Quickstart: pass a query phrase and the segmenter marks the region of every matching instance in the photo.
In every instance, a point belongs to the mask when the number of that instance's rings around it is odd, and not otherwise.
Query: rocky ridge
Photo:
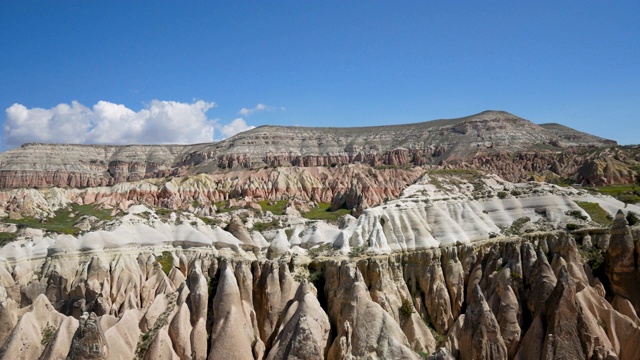
[[[430,355],[464,359],[551,358],[566,356],[573,358],[636,359],[635,345],[640,338],[640,321],[636,314],[638,306],[617,292],[609,294],[579,254],[580,245],[564,232],[555,232],[490,243],[477,243],[404,253],[346,258],[286,256],[271,260],[239,256],[220,256],[202,249],[144,247],[93,252],[86,251],[73,256],[57,254],[25,262],[3,262],[0,268],[1,356],[24,359],[47,358],[145,358],[213,359],[222,356],[251,359],[310,358],[383,358],[416,359]],[[607,251],[616,252],[614,239]]]
[[[464,118],[402,125],[356,128],[313,128],[262,126],[217,143],[189,145],[142,145],[122,146],[30,144],[0,154],[0,188],[39,187],[70,187],[74,188],[108,186],[123,182],[200,173],[214,173],[231,169],[250,172],[265,167],[330,167],[358,163],[372,166],[410,167],[433,165],[472,166],[491,170],[511,181],[522,181],[531,173],[543,169],[564,177],[573,175],[587,160],[566,164],[562,154],[583,149],[614,146],[615,142],[579,132],[559,125],[537,125],[509,113],[496,111],[485,112]],[[518,162],[528,162],[533,153],[542,154],[530,169],[513,174],[509,169],[499,166],[501,156],[512,156]],[[629,180],[628,174],[621,179]]]

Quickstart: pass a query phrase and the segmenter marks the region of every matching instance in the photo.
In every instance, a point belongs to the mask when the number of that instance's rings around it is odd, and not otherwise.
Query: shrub
[[[260,232],[268,230],[273,229],[279,228],[281,225],[280,220],[276,219],[274,219],[270,222],[266,222],[260,223],[261,222],[254,223],[253,228],[253,230]]]
[[[349,257],[358,257],[363,255],[367,249],[367,246],[365,245],[361,245],[352,248],[349,253]]]
[[[511,226],[506,230],[506,234],[511,235],[518,235],[522,233],[522,227],[531,220],[530,218],[525,216],[517,219],[513,222]]]
[[[639,223],[640,221],[640,219],[636,213],[629,211],[626,216],[626,218],[630,226],[632,226]]]
[[[565,210],[565,215],[573,217],[577,219],[583,220],[587,220],[588,218],[582,214],[582,212],[578,210],[567,210],[566,212]]]
[[[504,199],[506,198],[508,194],[507,193],[503,191],[499,191],[497,194],[497,197],[500,199]]]
[[[171,270],[173,266],[173,258],[171,252],[167,251],[163,251],[161,256],[156,257],[156,260],[160,265],[163,271],[167,276]]]
[[[326,244],[319,245],[308,250],[308,256],[312,258],[315,258],[322,255],[323,256],[330,256],[334,254],[335,250],[332,243],[324,243]]]
[[[56,328],[55,327],[51,325],[47,325],[42,331],[42,335],[41,344],[46,346],[50,343],[54,336],[56,332]]]
[[[402,304],[400,308],[400,315],[405,318],[407,318],[411,316],[415,311],[415,310],[412,303],[409,299],[403,297],[402,300]]]
[[[580,228],[580,225],[573,223],[570,223],[566,224],[566,229],[570,231],[576,230]]]
[[[580,253],[583,263],[588,264],[590,268],[594,271],[598,269],[605,261],[604,256],[606,250],[598,249],[594,247],[587,250],[583,249],[579,249],[579,255]]]

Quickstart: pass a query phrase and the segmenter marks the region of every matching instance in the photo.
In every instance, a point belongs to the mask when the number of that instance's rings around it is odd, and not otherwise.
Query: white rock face
[[[175,246],[208,248],[215,253],[220,251],[238,256],[264,256],[274,259],[289,253],[304,255],[307,249],[323,244],[331,244],[345,254],[355,247],[364,247],[375,253],[383,253],[434,248],[460,243],[483,241],[507,235],[517,235],[514,231],[530,232],[558,229],[577,220],[567,212],[581,212],[583,216],[589,217],[574,201],[595,202],[613,216],[618,210],[640,212],[640,207],[623,203],[611,197],[592,195],[573,188],[564,188],[549,184],[532,182],[520,184],[509,183],[495,176],[483,176],[472,183],[463,177],[426,175],[407,188],[399,199],[365,210],[358,219],[347,216],[340,227],[321,221],[311,221],[295,216],[285,216],[287,222],[294,227],[289,230],[267,231],[263,233],[254,231],[242,241],[221,227],[207,225],[199,218],[189,213],[171,213],[168,218],[163,218],[144,205],[130,206],[123,216],[102,226],[102,230],[89,231],[79,236],[46,234],[38,229],[22,230],[17,241],[11,242],[0,249],[0,260],[15,261],[80,252],[97,252],[107,249],[123,249],[144,246]],[[41,209],[55,209],[65,204],[64,193],[48,189],[45,196],[34,190],[30,190],[31,197],[41,202]],[[230,218],[227,214],[221,214],[221,219],[228,222]],[[512,227],[516,221],[521,222],[515,231]]]

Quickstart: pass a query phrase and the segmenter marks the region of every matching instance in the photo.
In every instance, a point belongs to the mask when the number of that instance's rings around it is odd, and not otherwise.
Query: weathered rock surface
[[[565,177],[581,168],[581,178],[589,182],[614,181],[628,182],[633,175],[621,170],[587,171],[591,160],[582,159],[574,162],[558,155],[556,151],[616,145],[614,141],[603,139],[555,124],[537,125],[509,113],[498,111],[487,111],[468,117],[403,125],[355,128],[315,128],[262,126],[217,143],[180,146],[176,145],[147,145],[115,146],[26,144],[19,148],[0,154],[0,188],[33,187],[87,187],[108,186],[123,182],[188,174],[209,173],[227,169],[258,169],[264,167],[329,167],[360,163],[372,166],[417,166],[465,163],[495,172],[510,180],[524,180],[532,173],[548,172]],[[505,162],[502,157],[509,157],[511,161]]]
[[[174,265],[166,274],[156,262],[167,257],[149,247],[108,250],[90,254],[65,254],[0,263],[0,319],[3,325],[1,358],[164,358],[185,359],[222,358],[272,359],[407,358],[491,358],[546,359],[557,358],[637,359],[636,344],[640,343],[640,322],[630,302],[620,294],[610,304],[591,271],[581,265],[575,241],[565,232],[531,234],[510,240],[465,244],[445,248],[354,258],[284,256],[274,260],[242,255],[223,255],[196,248],[167,248]]]

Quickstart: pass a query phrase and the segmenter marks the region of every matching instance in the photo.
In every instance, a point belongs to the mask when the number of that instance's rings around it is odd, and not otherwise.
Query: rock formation
[[[95,358],[130,357],[217,358],[221,356],[252,359],[311,358],[401,358],[414,359],[431,354],[446,358],[447,354],[461,358],[608,358],[632,359],[637,355],[634,346],[640,339],[640,322],[634,310],[620,298],[612,305],[590,281],[591,272],[569,272],[568,267],[583,265],[572,254],[577,251],[575,242],[565,232],[525,237],[501,242],[455,246],[446,251],[435,249],[415,252],[408,256],[398,252],[386,256],[337,259],[330,257],[305,260],[294,256],[271,260],[242,257],[222,258],[195,248],[169,250],[177,265],[167,274],[154,264],[161,256],[151,248],[140,248],[133,252],[114,250],[93,254],[78,254],[72,259],[62,254],[43,260],[2,264],[2,318],[8,332],[2,337],[2,357],[33,358],[44,357]],[[424,276],[416,266],[425,266],[426,274],[451,273],[452,255],[455,251],[463,284],[453,286],[442,276]],[[92,290],[101,280],[105,302],[92,301]],[[426,306],[426,302],[449,304],[463,298],[461,308]],[[86,300],[83,314],[75,313],[73,304],[80,298]],[[492,259],[513,259],[492,270]],[[546,258],[558,258],[559,269],[552,270]],[[524,279],[509,274],[518,273],[527,268]],[[532,293],[539,299],[530,302]],[[500,305],[493,309],[494,298]]]
[[[640,207],[575,187],[560,187],[542,180],[570,178],[587,184],[632,183],[637,175],[629,165],[640,161],[636,147],[626,147],[555,124],[537,125],[508,113],[491,111],[464,118],[405,125],[348,129],[262,126],[218,143],[181,146],[102,146],[28,144],[0,155],[0,307],[0,358],[33,359],[423,359],[637,359],[640,340],[640,228],[627,222]],[[609,229],[605,216],[617,214]]]
[[[497,111],[486,111],[478,114],[458,119],[432,121],[414,124],[357,128],[314,128],[262,126],[217,143],[181,146],[175,145],[141,145],[119,146],[29,144],[0,154],[0,188],[37,187],[70,187],[75,188],[105,186],[151,178],[203,173],[213,173],[231,169],[244,169],[249,175],[254,170],[266,167],[333,167],[359,163],[374,167],[400,167],[466,163],[498,174],[512,181],[525,180],[530,174],[545,171],[564,177],[575,174],[578,168],[587,168],[589,161],[582,154],[573,162],[570,155],[581,149],[615,145],[614,141],[603,139],[555,124],[537,125],[509,113]],[[609,181],[633,181],[633,174],[619,170],[607,170],[604,174],[581,171],[583,180],[600,182],[602,177]]]

